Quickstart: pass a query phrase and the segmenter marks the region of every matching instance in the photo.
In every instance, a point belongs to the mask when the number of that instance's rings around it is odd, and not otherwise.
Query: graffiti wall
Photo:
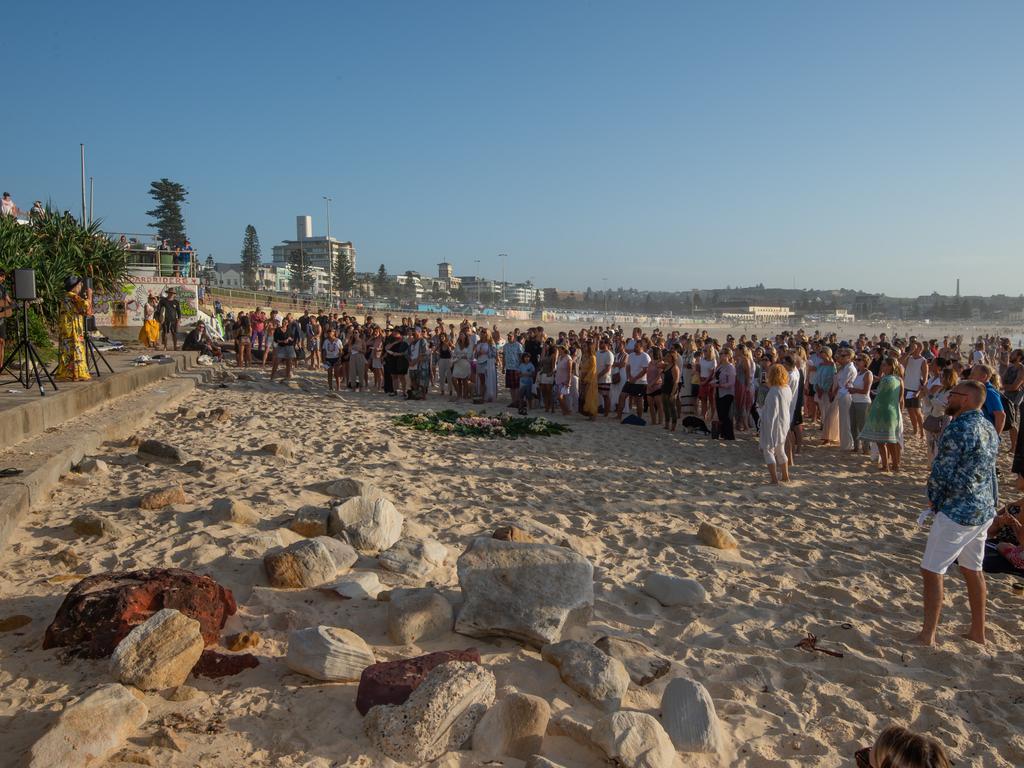
[[[142,326],[143,320],[143,308],[150,293],[158,298],[169,288],[174,288],[182,310],[182,326],[195,318],[197,311],[197,295],[199,284],[198,278],[173,277],[135,277],[123,287],[122,293],[118,295],[100,294],[94,295],[94,305],[95,319],[98,326],[115,327]]]

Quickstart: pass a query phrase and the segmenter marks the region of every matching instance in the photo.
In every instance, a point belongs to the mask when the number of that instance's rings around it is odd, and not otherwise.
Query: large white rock
[[[364,640],[352,631],[342,628],[323,626],[315,626],[294,631],[289,634],[286,664],[292,670],[320,680],[331,681],[354,681],[359,679],[364,669],[375,663],[375,656]]]
[[[449,751],[459,749],[471,736],[477,724],[494,701],[495,693],[495,679],[493,674],[478,664],[466,662],[448,662],[433,669],[403,705],[379,705],[371,708],[364,721],[364,730],[374,747],[393,760],[418,766],[435,759]]]
[[[604,751],[608,758],[623,768],[670,768],[675,764],[676,754],[672,742],[657,719],[648,714],[634,711],[619,711],[604,717],[593,725],[590,735],[594,744]]]
[[[663,725],[677,750],[683,752],[718,753],[723,745],[720,725],[712,698],[704,686],[699,682],[684,678],[676,678],[670,681],[663,694],[661,708]]]
[[[398,590],[392,592],[388,607],[388,634],[392,641],[398,644],[410,644],[440,636],[451,631],[453,624],[453,608],[445,597],[432,588],[422,589]]]
[[[622,699],[628,690],[630,679],[629,674],[622,662],[604,653],[592,644],[574,640],[567,640],[554,644],[542,646],[541,657],[557,667],[563,681],[570,687],[605,711],[615,711],[620,707]]]
[[[666,607],[679,606],[697,606],[707,601],[706,589],[695,579],[686,577],[678,577],[654,572],[650,572],[645,579],[642,590]]]
[[[329,495],[343,499],[361,496],[372,498],[387,498],[379,488],[368,481],[351,478],[341,478],[331,483],[325,488],[325,492]]]
[[[465,599],[455,625],[456,632],[474,637],[507,636],[538,646],[560,641],[567,627],[587,624],[594,604],[593,566],[586,558],[568,549],[551,545],[496,540],[488,537],[476,537],[459,558],[457,564],[458,578]]]
[[[338,506],[332,508],[329,518],[328,527],[330,535],[337,536],[344,535],[355,548],[362,552],[373,554],[386,550],[396,543],[401,535],[404,518],[388,499],[365,496],[357,496],[347,500]]]
[[[77,702],[64,709],[54,726],[32,746],[28,764],[30,768],[87,768],[101,765],[109,755],[121,747],[125,740],[147,720],[148,710],[145,704],[121,684],[108,684],[95,689]]]
[[[292,544],[282,550],[271,551],[264,556],[264,565],[271,585],[280,588],[291,588],[314,587],[331,580],[336,576],[337,566],[329,548],[319,539],[303,539]]]
[[[148,620],[134,628],[116,647],[111,657],[111,670],[115,678],[121,682],[145,690],[158,690],[175,687],[184,683],[203,652],[205,645],[199,622],[174,609],[163,609],[152,615]]]
[[[448,550],[442,543],[432,538],[421,539],[406,537],[398,540],[392,547],[379,555],[378,562],[383,569],[417,579],[425,579],[438,567],[444,565],[448,556]]]
[[[518,692],[510,692],[498,701],[488,710],[475,729],[472,740],[472,747],[482,760],[489,761],[508,756],[524,760],[540,751],[551,714],[550,707],[547,701],[539,697]]]

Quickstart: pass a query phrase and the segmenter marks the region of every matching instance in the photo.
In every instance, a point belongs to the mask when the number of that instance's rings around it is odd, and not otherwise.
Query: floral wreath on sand
[[[394,423],[398,425],[438,434],[515,439],[524,436],[550,436],[562,434],[572,430],[567,425],[550,421],[542,417],[515,416],[506,414],[493,417],[471,411],[463,413],[450,409],[439,411],[427,411],[420,413],[400,415],[394,418]]]

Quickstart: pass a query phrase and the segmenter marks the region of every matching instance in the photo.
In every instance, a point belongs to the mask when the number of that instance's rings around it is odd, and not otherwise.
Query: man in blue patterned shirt
[[[924,585],[924,624],[918,640],[925,645],[934,644],[943,598],[943,576],[951,564],[957,561],[966,582],[971,614],[971,627],[965,638],[985,644],[985,622],[986,588],[982,566],[987,531],[998,504],[996,469],[999,441],[997,432],[980,410],[986,398],[985,386],[976,381],[962,381],[950,392],[946,413],[953,418],[940,437],[927,486],[930,504],[935,513],[921,566]]]

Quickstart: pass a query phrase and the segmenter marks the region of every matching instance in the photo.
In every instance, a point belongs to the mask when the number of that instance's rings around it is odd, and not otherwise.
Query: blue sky
[[[902,295],[951,290],[958,275],[966,293],[1020,292],[1024,276],[1024,6],[1020,2],[638,2],[379,2],[65,3],[53,8],[17,2],[6,9],[0,37],[9,83],[1,105],[0,184],[25,208],[37,197],[79,210],[78,143],[86,142],[98,213],[112,230],[147,231],[148,184],[165,175],[188,186],[187,228],[200,253],[237,261],[245,225],[256,225],[268,260],[271,245],[293,235],[295,214],[311,213],[317,233],[324,233],[324,195],[332,195],[332,233],[355,242],[361,269],[434,272],[436,261],[452,261],[458,274],[500,275],[499,253],[508,253],[508,278],[573,288],[616,286],[663,289],[755,284],[827,288],[850,287]]]

